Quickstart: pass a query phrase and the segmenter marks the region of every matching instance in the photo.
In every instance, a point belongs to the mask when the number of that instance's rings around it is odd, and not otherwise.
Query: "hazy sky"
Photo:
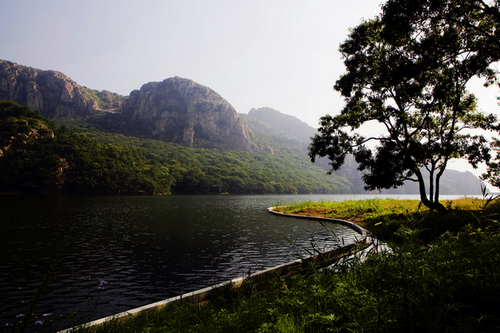
[[[44,70],[56,70],[62,72],[81,85],[100,90],[104,89],[126,95],[150,81],[160,81],[173,76],[188,78],[213,89],[234,106],[238,113],[247,113],[251,108],[268,107],[295,116],[316,128],[321,115],[338,113],[343,105],[343,99],[332,88],[335,82],[345,70],[338,50],[339,44],[347,38],[349,28],[375,16],[380,12],[382,0],[140,0],[0,0],[0,58]],[[480,96],[484,111],[499,110],[495,98],[499,89],[491,88]]]
[[[338,52],[338,45],[346,39],[349,27],[354,27],[364,19],[370,19],[379,13],[381,0],[163,0],[159,1],[97,0],[72,1],[46,0],[0,0],[0,10],[3,14],[0,23],[0,58],[36,68],[63,72],[79,84],[98,90],[105,89],[125,95],[151,81],[160,81],[173,76],[188,78],[213,89],[234,106],[238,113],[247,113],[251,108],[270,107],[284,113],[293,115],[315,127],[322,115],[336,112],[342,105],[342,100],[332,87],[344,68]]]

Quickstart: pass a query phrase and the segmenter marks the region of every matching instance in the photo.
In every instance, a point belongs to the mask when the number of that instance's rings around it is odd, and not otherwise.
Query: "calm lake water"
[[[379,197],[367,195],[326,195],[228,196],[151,196],[129,197],[49,197],[0,196],[0,327],[7,329],[21,320],[44,278],[48,281],[41,293],[34,312],[38,324],[32,328],[41,331],[55,331],[83,322],[107,316],[194,290],[307,256],[314,248],[322,250],[330,249],[341,243],[351,243],[359,235],[347,227],[332,224],[326,228],[317,222],[276,216],[268,213],[267,208],[278,202],[358,199]],[[391,196],[405,198],[415,196]]]

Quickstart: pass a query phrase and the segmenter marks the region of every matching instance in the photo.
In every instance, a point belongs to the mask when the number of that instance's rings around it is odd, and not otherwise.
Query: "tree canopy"
[[[329,157],[332,170],[339,170],[348,154],[353,154],[368,190],[383,189],[401,186],[406,179],[418,182],[422,202],[430,208],[443,208],[439,203],[439,181],[451,158],[466,158],[473,167],[490,159],[488,142],[483,134],[472,134],[471,129],[498,130],[497,118],[492,114],[485,114],[478,110],[475,96],[466,90],[467,83],[475,76],[485,77],[487,85],[496,81],[496,74],[490,65],[498,59],[498,9],[482,1],[468,0],[390,0],[384,6],[380,16],[363,23],[351,30],[347,40],[339,46],[347,71],[337,81],[334,87],[345,99],[345,106],[338,116],[326,115],[320,119],[320,126],[309,147],[309,156],[314,163],[316,156]],[[381,134],[366,129],[373,123],[381,124]],[[429,181],[427,190],[424,180],[425,170]],[[495,36],[497,44],[492,46],[490,42]]]

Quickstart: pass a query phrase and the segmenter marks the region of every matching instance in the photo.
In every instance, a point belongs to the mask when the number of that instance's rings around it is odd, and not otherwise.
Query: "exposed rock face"
[[[44,116],[50,118],[92,115],[97,107],[97,103],[88,93],[85,88],[80,86],[62,73],[54,71],[45,71],[25,66],[22,66],[12,62],[0,60],[0,100],[9,100],[22,105],[27,104],[32,110],[37,110]]]
[[[140,127],[154,138],[169,142],[173,142],[192,147],[213,148],[252,151],[259,151],[258,146],[251,140],[242,120],[231,105],[213,90],[186,79],[175,77],[159,82],[151,82],[143,85],[140,90],[134,90],[127,99],[123,102],[121,107],[123,115],[128,118],[128,122],[136,128]]]
[[[177,77],[158,82],[147,83],[138,90],[133,91],[129,97],[125,97],[105,91],[100,92],[80,86],[62,73],[54,71],[44,71],[0,59],[0,100],[9,100],[22,105],[27,104],[32,110],[38,110],[45,117],[50,118],[88,116],[101,111],[122,112],[121,120],[115,119],[111,120],[120,121],[125,120],[125,125],[146,136],[191,147],[213,148],[252,151],[261,150],[251,139],[243,121],[230,104],[214,91],[190,80]]]

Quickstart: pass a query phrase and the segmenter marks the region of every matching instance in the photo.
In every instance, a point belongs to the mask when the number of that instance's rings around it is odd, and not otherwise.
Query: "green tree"
[[[483,134],[470,134],[469,129],[498,130],[497,120],[494,115],[481,113],[477,110],[475,97],[467,91],[466,85],[473,76],[486,76],[490,83],[495,77],[490,65],[498,54],[495,47],[488,51],[484,44],[489,35],[497,33],[495,25],[484,23],[479,15],[473,16],[474,24],[488,30],[480,36],[469,27],[461,23],[460,19],[450,18],[446,11],[452,3],[472,3],[476,1],[443,1],[389,0],[384,7],[381,16],[361,24],[352,30],[348,38],[340,47],[347,72],[338,79],[334,88],[345,97],[345,107],[338,116],[327,115],[321,118],[319,128],[309,147],[309,156],[314,163],[317,156],[330,158],[331,171],[340,169],[348,154],[352,154],[359,165],[367,190],[386,189],[403,185],[403,181],[410,180],[418,183],[422,203],[431,208],[445,209],[439,202],[439,181],[451,158],[466,158],[473,167],[477,167],[478,163],[489,160],[489,145]],[[374,123],[381,124],[380,133],[367,133],[366,127]],[[426,172],[429,186],[428,193],[425,183]]]
[[[464,47],[462,51],[469,52],[466,64],[488,79],[487,84],[497,81],[496,71],[489,67],[490,63],[500,60],[500,0],[409,0],[405,1],[391,0],[384,5],[382,18],[385,26],[384,37],[394,40],[403,37],[407,38],[417,30],[431,28],[447,34],[460,34],[461,42]],[[431,53],[439,52],[438,47],[425,50]],[[427,40],[432,43],[432,38]]]
[[[496,139],[494,139],[491,145],[496,152],[496,156],[494,160],[488,163],[488,167],[487,172],[480,177],[484,180],[488,181],[491,185],[496,187],[500,187],[500,140]]]

